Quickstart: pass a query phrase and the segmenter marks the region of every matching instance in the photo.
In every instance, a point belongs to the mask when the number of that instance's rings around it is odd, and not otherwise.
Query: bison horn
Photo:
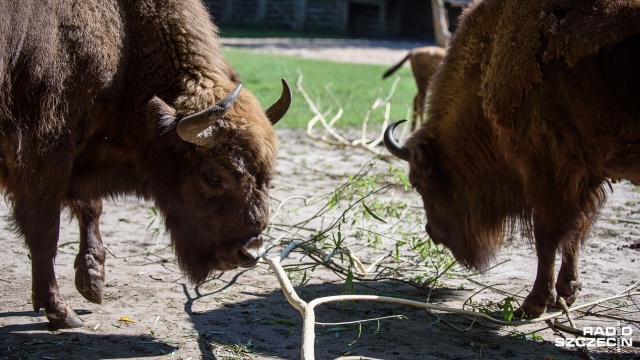
[[[179,121],[176,131],[183,140],[193,143],[197,143],[197,136],[199,134],[210,126],[230,109],[240,92],[242,86],[240,83],[230,94],[209,108],[195,114],[186,117]]]
[[[275,103],[265,111],[266,115],[272,124],[274,125],[285,115],[288,110],[291,103],[292,96],[290,87],[285,79],[281,79],[283,88],[281,96],[277,102]]]
[[[385,131],[383,140],[386,147],[391,154],[397,157],[402,160],[409,161],[410,157],[410,153],[408,148],[399,144],[398,143],[393,136],[393,132],[396,127],[400,124],[407,121],[406,119],[395,122],[389,125]]]

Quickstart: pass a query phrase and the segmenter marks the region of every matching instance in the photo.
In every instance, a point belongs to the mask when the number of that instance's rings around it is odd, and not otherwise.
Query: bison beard
[[[435,242],[444,244],[462,264],[481,269],[489,263],[507,235],[517,229],[534,238],[538,262],[535,283],[516,315],[537,317],[561,297],[568,305],[574,302],[581,286],[578,280],[578,250],[605,201],[609,181],[624,179],[640,184],[640,120],[640,69],[633,60],[640,57],[640,4],[636,1],[581,0],[519,1],[487,0],[476,2],[465,11],[442,64],[432,83],[427,122],[411,136],[403,147],[393,139],[392,132],[398,123],[391,124],[385,134],[385,144],[391,153],[410,163],[410,182],[422,197],[428,223],[426,230]],[[554,261],[558,250],[562,255],[561,267],[555,279]]]
[[[254,96],[235,84],[233,70],[223,57],[215,28],[201,0],[82,1],[0,1],[0,184],[13,207],[13,225],[29,247],[32,265],[32,299],[35,312],[43,308],[50,323],[57,328],[82,326],[82,322],[60,295],[54,271],[61,206],[68,206],[80,225],[80,247],[75,261],[77,290],[90,302],[102,302],[105,254],[99,229],[101,198],[133,195],[154,201],[164,217],[181,268],[193,283],[203,282],[212,271],[253,266],[263,250],[261,234],[268,222],[268,190],[279,145],[272,127],[286,113],[292,97],[285,81],[281,98],[265,112]]]

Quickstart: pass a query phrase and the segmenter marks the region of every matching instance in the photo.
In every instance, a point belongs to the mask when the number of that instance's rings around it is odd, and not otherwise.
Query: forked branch
[[[275,273],[286,297],[290,304],[300,312],[303,318],[303,334],[301,354],[301,360],[314,360],[315,324],[316,326],[314,308],[319,305],[331,302],[352,301],[371,301],[393,303],[452,313],[479,318],[503,326],[517,326],[538,323],[553,319],[565,315],[565,311],[556,312],[530,320],[505,321],[496,319],[484,313],[435,305],[427,303],[397,298],[371,295],[344,295],[323,297],[315,299],[308,303],[301,299],[297,294],[280,263],[298,244],[290,243],[279,255],[270,258],[264,255],[264,259]],[[626,292],[602,299],[572,307],[568,311],[574,311],[608,301],[624,297],[640,296],[640,292]]]
[[[340,102],[330,89],[326,85],[324,89],[338,110],[330,119],[327,119],[327,114],[322,112],[319,107],[311,98],[302,85],[303,79],[303,73],[298,69],[298,73],[297,88],[305,100],[310,110],[314,115],[307,125],[307,135],[312,139],[324,142],[334,146],[363,148],[377,155],[385,157],[391,157],[391,155],[378,146],[382,142],[384,131],[389,123],[391,104],[391,99],[395,91],[400,78],[395,79],[387,95],[383,99],[379,96],[374,100],[372,104],[368,109],[364,117],[359,138],[353,140],[349,140],[339,133],[335,127],[336,122],[343,116],[344,110]],[[368,127],[370,118],[374,111],[384,106],[384,119],[379,133],[375,139],[368,139]],[[314,132],[314,128],[319,122],[327,135],[319,135]]]

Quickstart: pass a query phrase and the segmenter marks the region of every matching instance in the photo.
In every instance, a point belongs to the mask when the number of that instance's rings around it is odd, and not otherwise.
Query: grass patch
[[[359,126],[367,110],[378,96],[386,96],[392,86],[393,78],[382,80],[382,75],[389,66],[378,65],[342,63],[254,52],[226,47],[225,52],[226,57],[239,73],[245,87],[253,93],[266,108],[276,100],[281,91],[280,78],[287,79],[293,91],[292,105],[288,113],[278,126],[284,128],[304,128],[313,115],[296,87],[298,68],[304,76],[302,84],[321,111],[330,111],[329,119],[338,110],[324,88],[329,87],[344,108],[344,114],[337,124],[339,126]],[[396,74],[401,78],[391,102],[390,120],[406,118],[410,112],[416,91],[415,83],[409,67],[399,70]],[[370,119],[371,124],[380,124],[384,119],[383,110],[378,110]]]

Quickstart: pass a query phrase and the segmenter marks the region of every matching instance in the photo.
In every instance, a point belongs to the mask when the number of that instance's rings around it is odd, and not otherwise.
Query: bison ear
[[[170,106],[155,95],[147,104],[146,112],[148,117],[151,118],[156,119],[159,131],[161,135],[165,135],[167,133],[176,129],[177,123],[176,111]]]
[[[412,152],[413,162],[415,164],[423,171],[425,175],[432,175],[436,164],[436,151],[433,145],[428,143],[421,143],[416,146],[414,151]]]

